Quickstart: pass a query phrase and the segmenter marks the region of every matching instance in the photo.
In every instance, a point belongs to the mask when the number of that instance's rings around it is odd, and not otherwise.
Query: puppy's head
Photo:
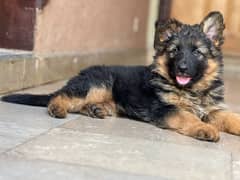
[[[211,12],[204,18],[200,24],[190,25],[184,24],[176,20],[171,19],[165,23],[156,23],[156,27],[154,47],[156,51],[156,58],[162,55],[165,55],[166,61],[165,66],[168,74],[172,81],[176,83],[177,86],[184,87],[189,87],[193,85],[203,78],[204,74],[208,72],[209,65],[213,60],[215,64],[220,64],[221,58],[221,46],[223,43],[223,31],[225,27],[222,14],[219,12]]]

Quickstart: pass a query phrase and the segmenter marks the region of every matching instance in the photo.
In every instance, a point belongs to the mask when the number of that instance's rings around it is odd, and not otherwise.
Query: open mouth
[[[176,76],[176,80],[178,84],[182,85],[186,85],[191,81],[191,77],[187,76]]]

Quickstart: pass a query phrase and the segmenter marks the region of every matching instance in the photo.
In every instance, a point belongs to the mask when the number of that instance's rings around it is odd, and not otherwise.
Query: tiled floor
[[[149,124],[144,123],[122,118],[109,118],[104,120],[94,119],[87,117],[73,114],[68,116],[68,118],[63,120],[55,119],[48,116],[45,108],[34,107],[10,104],[1,102],[0,105],[0,180],[10,180],[21,179],[25,180],[40,179],[57,179],[61,180],[70,179],[80,179],[95,180],[99,179],[108,180],[137,179],[135,180],[150,179],[170,179],[231,180],[236,180],[240,179],[240,137],[229,135],[221,132],[221,142],[215,143],[198,141],[188,137],[183,136],[171,131],[157,128]],[[240,112],[240,98],[238,94],[240,90],[240,71],[233,73],[226,73],[226,99],[231,109]],[[60,82],[24,91],[34,93],[45,93],[53,91],[64,84],[66,82]]]

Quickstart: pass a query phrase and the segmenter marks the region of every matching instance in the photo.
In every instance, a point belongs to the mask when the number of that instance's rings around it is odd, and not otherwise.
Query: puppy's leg
[[[219,131],[221,131],[236,135],[240,135],[240,115],[235,113],[230,112],[228,111],[220,110],[218,111],[214,111],[210,113],[209,114],[207,118],[210,124],[211,124],[217,128],[218,128]]]
[[[84,98],[73,97],[69,97],[68,95],[63,93],[59,93],[59,94],[53,97],[50,101],[48,105],[48,113],[53,117],[60,118],[64,118],[66,117],[68,112],[72,112],[76,111],[82,107],[84,103]]]
[[[219,133],[216,127],[213,126],[213,125],[202,122],[198,117],[191,113],[186,111],[181,111],[181,110],[177,112],[168,116],[163,122],[160,126],[164,128],[168,128],[176,131],[179,133],[201,140],[209,141],[213,141],[215,142],[219,140]]]
[[[59,118],[65,118],[68,112],[82,113],[93,117],[98,117],[104,118],[106,113],[107,112],[103,112],[103,109],[107,111],[110,109],[110,104],[112,104],[112,110],[116,111],[115,110],[115,105],[112,99],[112,95],[111,91],[104,87],[93,87],[88,90],[86,97],[71,96],[67,95],[67,93],[60,92],[50,100],[48,107],[48,111],[51,116]],[[91,106],[91,108],[90,109],[98,116],[94,116],[89,113],[86,113],[86,108]],[[94,107],[98,107],[96,108],[94,110]]]

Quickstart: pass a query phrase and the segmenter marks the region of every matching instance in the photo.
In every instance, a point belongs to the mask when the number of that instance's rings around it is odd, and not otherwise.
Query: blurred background
[[[121,49],[133,48],[137,49],[141,48],[145,48],[146,40],[146,36],[148,25],[149,7],[150,1],[146,0],[125,0],[121,1],[117,0],[70,0],[72,1],[64,0],[1,0],[0,5],[0,35],[1,39],[0,43],[0,47],[5,48],[28,50],[32,50],[38,53],[55,53],[82,52],[86,53],[98,51],[116,50]]]
[[[164,20],[173,17],[189,24],[199,23],[210,11],[217,10],[222,12],[225,18],[226,27],[225,34],[226,40],[223,49],[226,60],[225,60],[227,75],[234,75],[235,79],[240,75],[238,66],[239,62],[238,57],[240,50],[239,40],[240,36],[240,17],[239,15],[240,1],[233,0],[136,0],[46,0],[0,0],[0,93],[4,93],[48,83],[70,78],[75,75],[83,68],[96,64],[102,64],[109,65],[113,64],[124,65],[147,64],[151,63],[153,54],[154,24],[157,19]],[[227,83],[231,83],[231,80],[227,81]],[[232,85],[237,84],[233,81]]]
[[[199,23],[205,15],[210,11],[215,10],[221,11],[225,17],[226,29],[225,33],[226,41],[224,48],[225,52],[229,54],[239,54],[239,42],[240,18],[239,14],[240,2],[236,0],[210,0],[212,1],[204,0],[133,0],[103,0],[99,1],[95,0],[74,0],[70,1],[64,0],[0,0],[0,47],[5,48],[27,50],[32,50],[39,53],[68,52],[88,52],[124,49],[139,49],[147,47],[152,48],[153,25],[156,19],[164,20],[173,17],[190,24]]]
[[[239,95],[240,87],[240,63],[239,56],[240,48],[239,44],[240,30],[240,0],[0,0],[0,95],[17,91],[21,93],[46,94],[55,91],[63,86],[69,78],[75,75],[84,68],[94,65],[128,65],[151,64],[153,55],[154,25],[157,19],[164,21],[171,17],[176,18],[185,23],[193,24],[198,23],[212,10],[217,10],[222,12],[225,18],[226,26],[225,34],[226,40],[224,48],[226,100],[231,110],[240,113],[240,99]],[[239,137],[221,133],[221,139],[219,143],[212,143],[200,141],[138,121],[134,121],[124,118],[109,117],[105,120],[96,119],[76,114],[69,114],[66,119],[59,119],[51,118],[47,113],[46,108],[27,106],[7,103],[0,101],[0,180],[61,180],[72,179],[97,180],[101,179],[108,180],[137,180],[182,179],[240,180],[240,148]]]

